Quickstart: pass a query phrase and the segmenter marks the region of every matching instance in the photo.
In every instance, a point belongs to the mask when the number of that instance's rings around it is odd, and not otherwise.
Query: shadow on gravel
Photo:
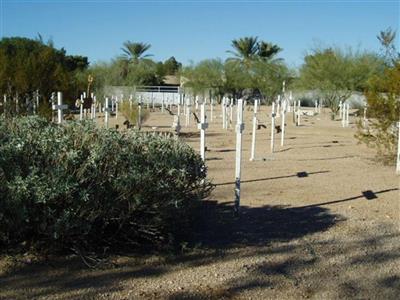
[[[203,220],[193,236],[193,241],[197,246],[194,250],[177,255],[151,256],[124,255],[95,270],[85,268],[78,257],[58,258],[31,264],[21,264],[9,273],[1,273],[2,266],[0,261],[0,299],[54,298],[61,299],[226,299],[244,296],[247,292],[256,291],[259,299],[268,298],[282,299],[285,291],[290,291],[293,298],[372,299],[397,299],[399,287],[399,275],[392,272],[400,258],[399,233],[393,234],[393,229],[382,224],[374,232],[358,230],[337,236],[325,232],[344,218],[334,214],[324,207],[287,207],[281,206],[241,207],[240,217],[233,217],[232,203],[219,204],[215,201],[205,201],[201,213]],[[190,288],[178,280],[190,272]],[[228,265],[234,265],[235,274],[223,269]],[[209,277],[208,283],[202,284],[203,276]],[[374,272],[383,269],[386,273]],[[328,238],[320,238],[326,234]]]
[[[254,182],[271,180],[282,179],[286,178],[297,177],[302,178],[307,177],[310,175],[322,174],[331,172],[328,170],[323,170],[325,171],[308,172],[304,171],[295,173],[295,174],[279,176],[262,178],[259,178],[247,180],[241,180],[241,183],[247,183]],[[216,183],[215,186],[229,185],[233,185],[236,183],[233,181],[230,182]]]
[[[303,208],[279,206],[273,206],[253,207],[241,206],[239,217],[234,217],[232,203],[217,203],[217,201],[205,201],[201,213],[203,222],[200,225],[196,235],[195,243],[208,247],[235,247],[240,246],[263,245],[274,240],[286,241],[306,235],[321,231],[327,230],[337,222],[344,219],[335,214],[330,213],[329,209],[318,207],[305,207]]]

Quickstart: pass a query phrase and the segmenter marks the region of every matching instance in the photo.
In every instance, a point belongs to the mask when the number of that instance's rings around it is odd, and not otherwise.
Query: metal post
[[[258,105],[259,101],[260,100],[256,100],[255,99],[254,104],[253,120],[252,135],[251,154],[250,161],[253,161],[255,158],[256,137],[257,118]]]
[[[109,99],[110,98],[106,97],[105,102],[104,113],[105,111],[105,117],[104,124],[105,122],[105,127],[108,128],[109,116]]]
[[[240,191],[241,171],[242,137],[242,133],[244,129],[243,116],[243,100],[239,98],[237,105],[237,113],[236,136],[236,154],[235,177],[235,194],[234,207],[234,211],[236,215],[239,213],[240,203],[240,196],[241,198]]]
[[[281,128],[281,146],[285,145],[284,144],[285,130],[285,120],[286,108],[287,104],[286,99],[282,102],[282,107],[281,105],[282,111]]]
[[[205,107],[205,103],[204,101],[201,105],[201,109],[200,124],[198,124],[198,128],[200,129],[200,154],[204,162],[205,160],[205,130],[207,129],[208,125],[206,122]]]
[[[271,145],[270,143],[271,153],[275,152],[274,151],[274,139],[275,121],[275,102],[272,103],[271,114]]]

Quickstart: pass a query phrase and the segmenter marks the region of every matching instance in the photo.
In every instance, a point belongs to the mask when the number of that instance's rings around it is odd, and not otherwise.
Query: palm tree
[[[276,54],[282,50],[283,49],[274,44],[262,41],[259,44],[258,55],[261,59],[267,61],[272,59]]]
[[[125,53],[122,55],[123,59],[124,59],[131,63],[137,63],[141,60],[148,57],[153,56],[150,54],[143,55],[151,46],[150,44],[142,43],[138,43],[129,41],[125,41],[121,50]]]
[[[259,49],[258,37],[245,37],[237,40],[233,40],[232,43],[232,47],[233,47],[235,51],[227,51],[230,53],[234,55],[235,57],[230,59],[238,60],[244,62],[251,60],[256,57]]]
[[[387,63],[392,65],[399,61],[400,59],[400,53],[397,52],[395,44],[396,35],[396,31],[392,30],[389,26],[385,31],[380,31],[380,33],[377,37],[383,48],[384,52],[384,57]]]

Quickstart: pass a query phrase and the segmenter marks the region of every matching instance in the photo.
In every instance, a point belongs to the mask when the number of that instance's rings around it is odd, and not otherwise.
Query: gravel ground
[[[395,175],[393,166],[383,166],[374,160],[374,152],[362,145],[358,145],[354,135],[356,131],[353,117],[349,128],[342,128],[340,121],[331,121],[327,114],[303,118],[302,126],[294,127],[290,113],[287,119],[285,146],[279,147],[280,135],[276,136],[276,151],[272,155],[269,150],[270,138],[268,108],[262,107],[259,120],[268,127],[257,131],[257,160],[250,163],[251,111],[245,111],[246,127],[243,138],[242,192],[240,217],[234,217],[232,211],[235,152],[235,133],[233,129],[223,130],[219,111],[207,131],[207,161],[209,176],[217,187],[202,210],[203,224],[193,236],[197,243],[195,248],[174,256],[136,255],[112,256],[100,269],[88,270],[77,257],[52,257],[44,261],[30,256],[3,256],[0,260],[0,299],[303,299],[398,299],[400,294],[400,203],[399,176]],[[160,131],[169,131],[174,118],[167,113],[153,112],[147,121],[144,130],[157,126]],[[183,128],[184,140],[198,150],[199,134],[192,120],[192,127]],[[122,124],[123,119],[111,119],[113,125]]]

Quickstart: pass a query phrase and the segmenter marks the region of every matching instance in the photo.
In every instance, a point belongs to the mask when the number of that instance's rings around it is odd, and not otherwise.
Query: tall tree
[[[235,56],[233,59],[243,61],[241,62],[246,62],[255,58],[257,55],[259,48],[258,38],[256,37],[243,37],[245,38],[241,38],[233,40],[231,45],[234,49],[234,51],[227,51]]]
[[[137,42],[125,41],[121,50],[124,52],[122,56],[126,60],[131,63],[137,63],[142,59],[152,56],[151,54],[145,54],[145,52],[149,50],[151,47],[151,45],[145,43]]]
[[[259,43],[258,56],[263,60],[270,60],[274,58],[274,56],[281,51],[282,51],[282,48],[274,44],[262,41]]]
[[[53,91],[62,91],[66,102],[74,100],[78,93],[76,72],[84,70],[88,65],[87,57],[77,56],[71,56],[67,55],[65,49],[56,49],[52,45],[46,44],[41,40],[34,40],[26,38],[16,37],[4,38],[0,40],[0,90],[1,94],[7,94],[11,97],[22,97],[29,100],[37,89],[44,99],[48,99]]]
[[[182,66],[182,64],[177,61],[174,56],[172,56],[163,63],[165,75],[175,75]]]
[[[385,29],[387,30],[381,31],[380,32],[378,36],[377,34],[377,39],[378,39],[382,46],[384,51],[383,56],[387,65],[392,66],[400,59],[400,53],[397,52],[395,44],[396,35],[396,31],[395,31],[390,28]]]
[[[363,125],[360,121],[358,127],[357,138],[368,146],[377,150],[377,157],[385,163],[391,164],[395,162],[398,138],[397,133],[396,122],[400,122],[400,57],[395,46],[394,42],[396,34],[390,28],[385,31],[381,31],[377,37],[385,51],[384,58],[386,63],[384,72],[376,74],[369,79],[367,88],[365,94],[367,101],[367,110],[369,119],[367,129]]]
[[[302,89],[318,91],[325,105],[331,109],[332,113],[332,119],[338,113],[340,101],[346,101],[354,91],[364,91],[368,78],[381,70],[382,62],[377,56],[371,53],[362,53],[358,52],[354,53],[350,50],[344,51],[333,48],[327,48],[325,49],[315,49],[312,53],[305,56],[304,63],[300,69],[300,76],[297,82],[297,86]]]

